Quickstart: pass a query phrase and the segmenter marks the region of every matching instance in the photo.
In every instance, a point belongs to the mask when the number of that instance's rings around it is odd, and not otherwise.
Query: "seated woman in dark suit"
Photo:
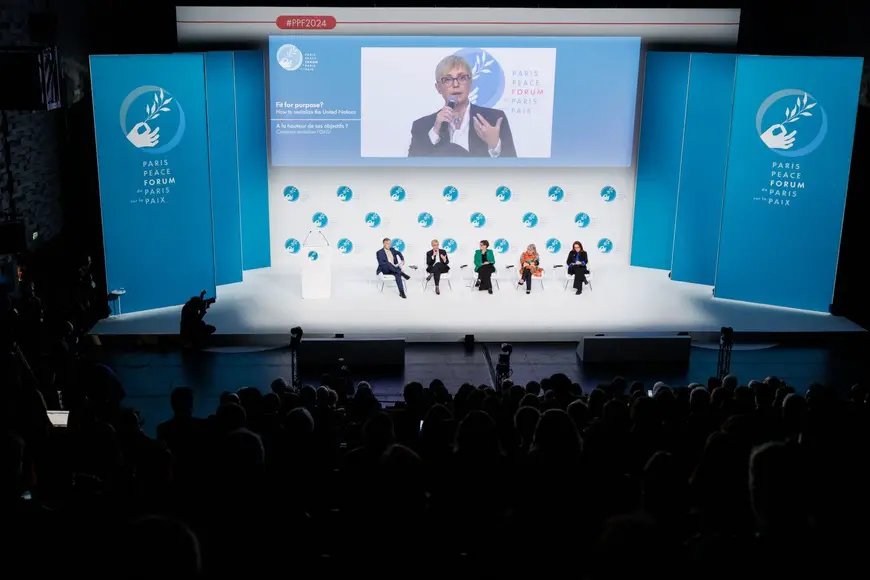
[[[583,285],[587,283],[586,276],[589,272],[588,267],[588,255],[584,250],[581,242],[575,241],[569,254],[567,260],[568,273],[574,275],[574,281],[573,286],[576,290],[575,294],[582,294]]]

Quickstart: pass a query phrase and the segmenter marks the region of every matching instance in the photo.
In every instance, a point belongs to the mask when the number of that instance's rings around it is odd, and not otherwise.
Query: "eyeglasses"
[[[442,85],[447,86],[451,86],[457,83],[460,85],[466,85],[471,78],[469,74],[462,74],[456,77],[447,76],[441,77],[440,81]]]

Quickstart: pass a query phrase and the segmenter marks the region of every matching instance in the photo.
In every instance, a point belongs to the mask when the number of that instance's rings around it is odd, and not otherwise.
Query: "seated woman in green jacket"
[[[481,240],[479,249],[475,251],[474,258],[474,269],[478,276],[477,284],[479,291],[486,291],[490,294],[493,294],[491,277],[495,272],[494,261],[494,253],[489,247],[489,242],[486,240]]]

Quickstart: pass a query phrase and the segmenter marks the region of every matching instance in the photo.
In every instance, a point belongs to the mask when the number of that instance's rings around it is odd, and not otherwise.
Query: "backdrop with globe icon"
[[[302,243],[309,231],[321,229],[336,255],[336,263],[343,271],[357,271],[362,277],[373,272],[375,253],[389,237],[412,264],[421,265],[433,239],[438,239],[455,264],[470,263],[480,241],[486,238],[500,263],[515,263],[528,244],[535,243],[547,267],[563,263],[575,240],[580,241],[598,264],[628,265],[633,206],[633,170],[620,168],[595,170],[559,169],[544,173],[521,171],[506,175],[499,169],[478,169],[453,176],[437,169],[408,171],[396,170],[374,172],[350,168],[338,168],[327,171],[313,168],[270,168],[270,218],[272,265],[294,268],[309,255]]]

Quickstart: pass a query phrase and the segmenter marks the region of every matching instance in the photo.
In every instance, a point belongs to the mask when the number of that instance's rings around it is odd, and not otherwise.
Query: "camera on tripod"
[[[500,387],[503,381],[509,378],[512,374],[510,359],[513,349],[512,345],[504,342],[501,346],[501,351],[498,356],[496,367],[497,382],[499,387]]]

